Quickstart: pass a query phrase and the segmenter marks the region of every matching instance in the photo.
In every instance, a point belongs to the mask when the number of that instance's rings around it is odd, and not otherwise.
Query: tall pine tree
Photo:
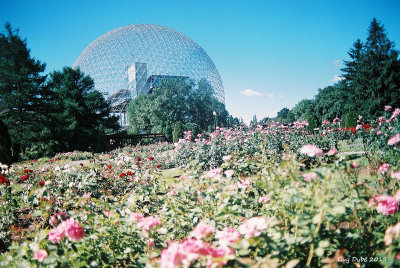
[[[359,39],[354,43],[354,47],[348,53],[351,59],[350,61],[345,61],[345,68],[342,69],[346,84],[349,97],[350,105],[357,108],[356,112],[368,118],[375,118],[382,112],[385,105],[400,106],[400,63],[398,59],[398,52],[394,47],[394,43],[390,41],[383,26],[374,18],[369,26],[367,40],[363,44]]]
[[[42,139],[49,134],[48,130],[45,123],[46,121],[48,94],[43,84],[47,76],[42,75],[46,65],[31,57],[26,40],[22,40],[18,34],[18,30],[14,31],[10,25],[6,23],[6,34],[0,34],[0,119],[9,127],[9,131],[12,141],[14,158],[25,154],[26,149],[34,143]]]

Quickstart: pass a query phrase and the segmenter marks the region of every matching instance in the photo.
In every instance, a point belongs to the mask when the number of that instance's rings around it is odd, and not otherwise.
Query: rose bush
[[[395,140],[400,131],[397,113],[391,113],[375,122],[348,131],[340,128],[340,121],[325,122],[320,129],[309,131],[305,122],[283,125],[275,122],[253,128],[222,129],[192,138],[186,137],[175,144],[160,143],[151,145],[121,148],[106,154],[71,153],[65,157],[58,156],[49,160],[27,161],[2,169],[0,188],[1,213],[0,236],[3,251],[0,257],[0,266],[35,267],[39,266],[78,267],[128,266],[139,267],[244,267],[253,265],[299,267],[340,266],[342,258],[363,257],[373,258],[370,264],[388,267],[399,266],[400,240],[398,203],[400,199],[399,162],[399,145]],[[341,152],[341,141],[350,139],[363,141],[365,154],[350,154]]]

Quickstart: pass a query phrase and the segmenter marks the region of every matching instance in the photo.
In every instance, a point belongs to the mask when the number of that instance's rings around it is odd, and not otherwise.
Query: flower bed
[[[85,267],[121,266],[144,267],[219,267],[223,266],[238,267],[261,265],[268,267],[316,267],[343,264],[393,266],[400,265],[400,228],[398,206],[400,199],[399,138],[400,128],[396,110],[366,127],[361,126],[349,131],[342,130],[339,122],[324,122],[323,127],[312,132],[305,130],[306,124],[281,125],[277,123],[248,130],[240,129],[219,129],[207,136],[192,137],[189,131],[178,144],[160,144],[123,148],[104,155],[92,155],[90,162],[80,163],[55,161],[46,163],[32,162],[16,164],[9,169],[4,168],[0,178],[1,202],[0,236],[3,252],[0,258],[0,265],[34,267],[39,265]],[[362,139],[365,147],[365,157],[341,155],[339,141],[350,139]]]

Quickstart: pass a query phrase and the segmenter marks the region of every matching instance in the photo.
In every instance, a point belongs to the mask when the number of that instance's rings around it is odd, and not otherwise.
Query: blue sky
[[[258,119],[268,116],[274,116],[283,107],[291,108],[302,99],[312,97],[322,88],[333,84],[340,71],[343,59],[347,59],[347,53],[356,39],[365,40],[370,22],[375,17],[385,25],[389,38],[397,44],[400,43],[400,1],[338,0],[334,1],[244,0],[174,0],[146,1],[142,0],[118,1],[101,0],[95,1],[74,0],[64,1],[39,0],[35,1],[7,0],[0,0],[0,24],[10,22],[14,28],[19,28],[21,36],[27,39],[28,45],[33,56],[47,64],[46,72],[59,70],[64,66],[71,66],[84,48],[99,36],[112,29],[126,25],[142,23],[158,24],[172,28],[188,36],[196,42],[207,52],[219,71],[224,85],[227,109],[233,116],[241,117],[248,123],[256,113]]]

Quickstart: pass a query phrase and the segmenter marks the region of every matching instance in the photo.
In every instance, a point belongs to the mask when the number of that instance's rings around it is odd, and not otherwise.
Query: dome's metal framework
[[[202,48],[194,41],[182,34],[172,29],[158,25],[146,24],[139,24],[120,27],[103,34],[86,47],[74,63],[73,68],[79,67],[85,74],[92,77],[95,83],[95,88],[104,94],[111,102],[114,113],[120,116],[120,125],[126,125],[126,106],[132,98],[140,94],[146,94],[164,78],[186,77],[198,82],[201,79],[206,79],[214,89],[215,96],[219,101],[224,102],[224,90],[220,76],[213,62]]]

